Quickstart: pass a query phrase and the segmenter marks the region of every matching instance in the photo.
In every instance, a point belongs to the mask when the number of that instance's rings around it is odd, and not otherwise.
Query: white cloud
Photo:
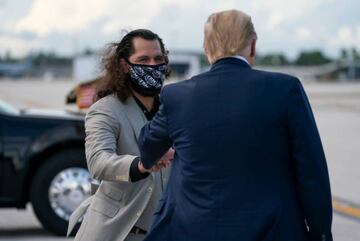
[[[299,28],[296,31],[297,38],[298,36],[301,39],[307,39],[311,37],[312,33],[310,29],[303,27]]]
[[[335,37],[335,41],[332,41],[332,44],[338,47],[358,47],[360,43],[360,25],[356,26],[352,26],[354,27],[348,26],[344,26],[339,29],[338,28],[337,34]]]
[[[343,25],[337,29],[334,29],[332,35],[325,36],[323,37],[324,41],[324,47],[328,50],[333,50],[334,54],[334,56],[339,54],[339,50],[345,48],[351,48],[356,47],[359,51],[360,35],[360,25],[354,26],[347,25]]]
[[[104,23],[101,29],[93,29],[97,32],[107,34],[117,32],[121,29],[131,27],[131,28],[146,27],[151,19],[158,14],[163,4],[171,3],[177,6],[182,7],[188,6],[192,4],[192,0],[151,0],[136,0],[132,1],[120,0],[106,0],[102,1],[94,0],[35,0],[29,12],[26,16],[19,20],[15,28],[17,32],[24,31],[33,31],[40,35],[45,35],[54,32],[74,32],[81,31],[87,28],[91,28],[92,24],[99,21]]]
[[[0,54],[3,56],[7,51],[11,51],[11,54],[14,56],[22,56],[24,52],[25,53],[31,51],[31,50],[34,46],[30,43],[27,41],[20,39],[16,37],[6,36],[0,36],[0,46],[2,46],[2,48],[0,48]]]
[[[35,0],[28,14],[17,23],[16,27],[16,31],[33,31],[40,35],[48,34],[52,32],[73,31],[78,31],[88,26],[91,22],[104,15],[108,7],[108,4],[101,4],[101,1],[91,0],[79,0],[75,1],[69,0],[64,0],[60,1],[54,0]]]
[[[347,26],[343,27],[339,29],[337,34],[338,40],[340,40],[342,42],[347,42],[352,40],[353,36],[353,32],[352,28],[348,27],[350,26]]]
[[[68,49],[75,45],[71,39],[76,39],[80,50],[86,47],[98,48],[107,42],[118,39],[121,29],[150,28],[162,37],[169,48],[202,50],[203,25],[209,15],[214,12],[234,8],[239,9],[249,14],[252,18],[259,36],[259,48],[264,52],[272,51],[295,52],[301,48],[325,47],[331,50],[344,44],[353,45],[360,39],[360,32],[357,28],[358,22],[354,25],[357,17],[352,17],[350,24],[345,11],[350,11],[354,16],[353,5],[360,6],[355,0],[344,0],[347,4],[334,0],[270,0],[210,0],[102,0],[34,0],[28,10],[24,11],[15,18],[4,18],[0,24],[0,33],[9,37],[23,39],[24,33],[32,33],[34,37],[32,44],[35,48],[52,48],[56,51],[62,49]],[[18,40],[18,46],[22,43],[29,47],[28,42]],[[345,27],[337,30],[341,24]],[[22,0],[17,0],[20,5]]]
[[[315,0],[317,1],[309,0],[293,0],[289,1],[285,0],[258,0],[256,1],[251,1],[250,7],[251,13],[255,18],[259,18],[263,20],[261,25],[265,26],[267,31],[272,31],[282,27],[282,25],[290,25],[300,19],[306,18],[308,12],[322,5],[330,3],[336,0]],[[241,6],[240,4],[237,5]]]
[[[269,16],[269,20],[267,24],[267,26],[269,30],[273,30],[277,28],[284,20],[285,18],[282,13],[274,13]]]

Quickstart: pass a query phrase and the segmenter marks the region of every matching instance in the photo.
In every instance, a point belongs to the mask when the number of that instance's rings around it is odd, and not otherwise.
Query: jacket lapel
[[[135,135],[137,141],[142,127],[146,124],[147,120],[145,116],[142,112],[140,108],[132,96],[131,96],[127,99],[126,104],[124,107],[126,114],[127,119],[128,117],[129,122],[131,125]]]

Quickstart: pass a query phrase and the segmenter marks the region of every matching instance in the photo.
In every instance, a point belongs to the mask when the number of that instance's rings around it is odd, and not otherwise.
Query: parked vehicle
[[[87,170],[84,149],[84,114],[62,111],[26,109],[22,110],[17,110],[0,100],[0,207],[6,207],[25,208],[27,203],[31,203],[35,213],[45,229],[59,235],[65,235],[66,233],[69,216],[84,199],[90,196],[90,186],[91,178]]]
[[[76,104],[77,108],[80,110],[85,110],[89,108],[94,102],[94,101],[96,86],[101,79],[103,78],[99,77],[98,78],[88,81],[80,83],[77,85],[67,94],[66,99],[66,104]]]

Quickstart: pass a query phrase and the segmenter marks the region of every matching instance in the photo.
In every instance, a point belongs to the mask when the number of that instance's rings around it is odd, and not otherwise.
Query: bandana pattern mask
[[[155,66],[150,65],[146,65],[130,64],[130,76],[132,81],[139,87],[143,89],[154,90],[160,90],[162,87],[163,83],[165,79],[165,74],[167,69],[167,65],[166,64],[154,65]]]

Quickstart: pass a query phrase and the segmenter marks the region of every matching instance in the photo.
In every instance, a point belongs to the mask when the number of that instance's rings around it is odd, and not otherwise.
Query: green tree
[[[209,63],[205,54],[201,53],[200,55],[199,53],[200,65],[202,68],[209,66]]]
[[[306,51],[300,52],[300,53],[296,59],[295,62],[296,65],[308,66],[313,65],[320,65],[332,62],[332,59],[331,59],[323,54],[321,50],[314,50],[312,51]]]
[[[290,62],[286,56],[284,54],[280,53],[269,53],[271,54],[261,55],[257,55],[255,59],[255,63],[258,65],[269,66],[274,66],[289,65],[290,63]]]
[[[83,55],[87,56],[95,54],[95,51],[89,47],[88,47],[84,49],[82,53]]]
[[[351,50],[352,54],[352,56],[353,60],[357,61],[360,60],[360,54],[354,46]]]
[[[16,62],[19,60],[15,58],[12,56],[12,54],[10,50],[7,50],[5,53],[5,55],[3,59],[3,62],[12,63]]]
[[[57,65],[70,64],[72,60],[71,58],[63,57],[58,56],[56,53],[52,52],[48,52],[48,53],[40,51],[40,52],[32,56],[33,63],[35,66],[52,65]]]
[[[340,59],[342,60],[346,60],[348,57],[348,53],[347,49],[343,48],[340,50]]]

